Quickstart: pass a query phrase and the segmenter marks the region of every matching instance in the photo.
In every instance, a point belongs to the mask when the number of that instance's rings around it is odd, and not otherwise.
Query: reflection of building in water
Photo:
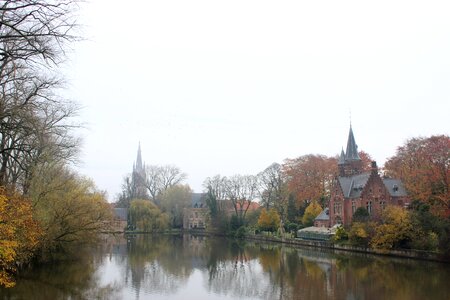
[[[335,291],[338,287],[337,282],[338,278],[338,272],[336,263],[336,259],[331,256],[329,252],[312,251],[306,250],[302,250],[297,252],[299,257],[303,262],[303,266],[304,264],[307,277],[314,277],[314,275],[319,278],[324,278],[317,281],[320,282],[325,283],[324,290],[328,298],[335,299]],[[315,272],[318,272],[322,274],[322,276],[318,276]],[[325,278],[321,277],[324,276]]]
[[[379,218],[382,211],[387,205],[395,205],[404,206],[408,205],[408,198],[401,181],[397,179],[383,178],[380,175],[375,161],[373,161],[370,170],[364,170],[368,168],[360,158],[351,125],[350,127],[346,151],[342,149],[338,164],[339,176],[336,177],[332,184],[328,215],[320,215],[314,224],[317,226],[332,226],[336,224],[350,225],[353,215],[358,208],[365,208],[371,217],[375,219]]]

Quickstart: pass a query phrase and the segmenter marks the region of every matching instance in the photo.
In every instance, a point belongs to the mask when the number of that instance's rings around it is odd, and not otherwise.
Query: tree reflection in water
[[[169,236],[153,235],[137,235],[124,237],[110,237],[104,242],[104,247],[93,252],[86,252],[79,261],[43,267],[24,273],[16,288],[9,290],[0,290],[0,298],[11,299],[37,299],[36,295],[42,295],[41,299],[64,299],[68,298],[83,299],[188,299],[187,295],[201,299],[245,298],[251,299],[447,299],[450,292],[449,282],[450,276],[449,265],[427,262],[352,254],[340,254],[318,249],[298,249],[277,244],[264,244],[190,235]]]

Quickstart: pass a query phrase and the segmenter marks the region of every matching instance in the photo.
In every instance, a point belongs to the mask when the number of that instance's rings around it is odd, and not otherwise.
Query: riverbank
[[[297,247],[322,248],[331,249],[335,251],[364,253],[367,254],[385,256],[397,257],[422,260],[450,263],[450,257],[436,252],[431,252],[408,249],[385,250],[381,250],[369,248],[350,245],[334,243],[330,241],[306,240],[295,238],[283,238],[275,236],[271,236],[260,234],[247,234],[242,238],[244,239],[265,242],[279,243],[291,245]],[[226,236],[226,234],[216,231],[208,230],[189,230],[173,229],[169,231],[158,232],[164,234],[177,234],[188,233],[196,235],[209,236]],[[145,234],[145,232],[125,232],[125,234]]]

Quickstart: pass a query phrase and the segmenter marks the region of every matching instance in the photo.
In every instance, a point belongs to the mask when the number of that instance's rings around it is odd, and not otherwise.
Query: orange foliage
[[[371,156],[367,152],[363,151],[359,151],[358,153],[360,158],[363,163],[363,171],[365,171],[366,172],[371,170],[371,164],[373,160]]]
[[[273,208],[268,211],[264,208],[263,208],[258,219],[258,227],[263,230],[275,231],[278,227],[280,223],[280,217],[277,211]]]
[[[337,172],[337,159],[333,157],[329,157],[322,155],[305,155],[295,159],[290,159],[286,160],[283,166],[283,170],[287,176],[288,180],[288,188],[290,192],[296,195],[297,201],[302,202],[308,200],[314,200],[318,201],[323,197],[327,197],[329,194],[329,190],[331,182]]]
[[[14,281],[12,276],[16,270],[16,264],[25,262],[31,258],[34,250],[38,244],[41,231],[37,223],[32,216],[32,207],[30,201],[16,194],[7,194],[4,188],[0,188],[0,285],[8,287],[14,286]]]
[[[413,200],[419,200],[430,204],[434,213],[441,215],[450,212],[450,190],[449,186],[450,156],[450,140],[449,136],[443,135],[426,138],[414,138],[407,141],[405,145],[398,148],[395,156],[391,157],[385,164],[385,168],[387,176],[397,177],[401,179],[410,195]]]

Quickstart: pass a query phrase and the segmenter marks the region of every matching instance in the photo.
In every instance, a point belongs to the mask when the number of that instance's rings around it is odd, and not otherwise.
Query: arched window
[[[342,204],[339,202],[335,202],[334,205],[334,213],[338,215],[342,213]]]

